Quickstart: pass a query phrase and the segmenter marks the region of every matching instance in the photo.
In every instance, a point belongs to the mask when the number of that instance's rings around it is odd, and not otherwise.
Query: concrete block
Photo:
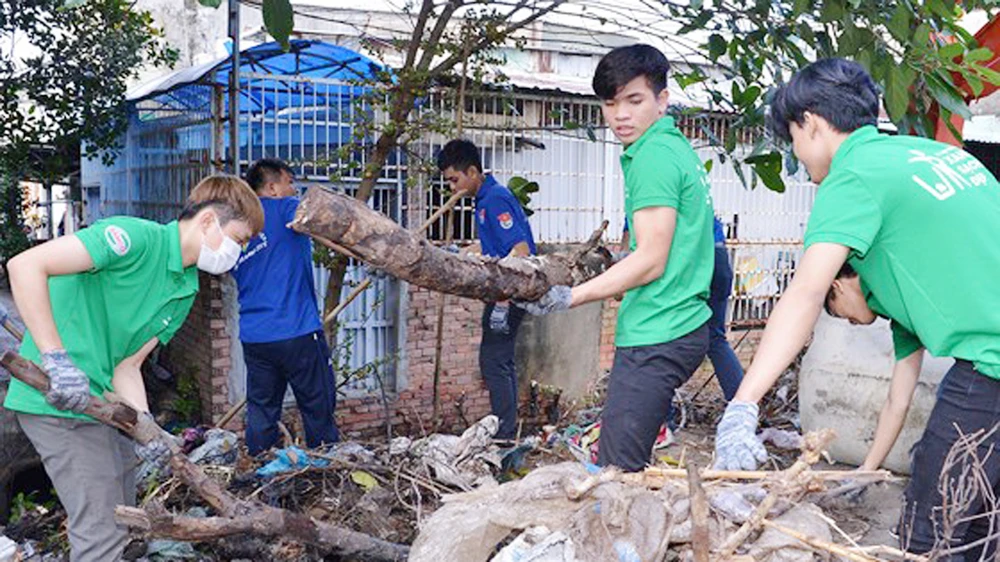
[[[799,376],[799,403],[803,432],[832,427],[838,435],[828,452],[837,461],[858,465],[863,462],[873,438],[879,413],[888,394],[894,359],[891,333],[888,322],[880,319],[870,326],[853,326],[843,320],[835,319],[823,313],[817,324],[812,342],[803,360]],[[923,367],[903,430],[883,466],[897,472],[910,474],[909,451],[922,434],[936,399],[937,388],[943,376],[953,363],[951,358],[936,358],[925,353]]]
[[[521,388],[526,389],[529,381],[536,380],[540,383],[554,385],[563,389],[565,398],[574,399],[583,396],[589,383],[599,370],[602,302],[588,304],[568,311],[537,317],[526,315],[518,334],[516,349],[516,360]]]

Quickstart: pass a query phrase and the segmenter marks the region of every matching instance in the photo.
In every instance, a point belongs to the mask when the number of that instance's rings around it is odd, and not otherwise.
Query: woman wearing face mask
[[[134,442],[82,413],[91,397],[113,390],[139,410],[149,411],[139,366],[157,344],[168,342],[185,320],[198,290],[198,268],[212,274],[223,274],[235,265],[242,246],[263,228],[264,218],[259,200],[246,183],[233,176],[212,176],[201,181],[192,191],[178,220],[164,225],[132,217],[114,217],[99,221],[73,235],[61,237],[19,254],[8,262],[9,278],[15,302],[28,329],[20,353],[43,367],[50,377],[50,392],[43,394],[13,379],[3,406],[15,412],[23,430],[35,446],[67,512],[71,562],[119,561],[129,535],[113,521],[115,505],[135,505]],[[155,452],[136,447],[135,451],[147,459]]]

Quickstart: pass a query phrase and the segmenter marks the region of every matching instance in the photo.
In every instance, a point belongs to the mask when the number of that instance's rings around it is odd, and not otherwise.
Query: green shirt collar
[[[185,288],[191,292],[197,292],[199,284],[196,266],[184,267],[180,237],[179,225],[178,221],[172,221],[165,226],[167,233],[167,246],[168,250],[167,267],[169,271],[177,275],[183,276]]]
[[[651,138],[658,135],[671,133],[676,130],[674,119],[670,116],[664,116],[659,119],[652,125],[633,143],[627,147],[623,153],[623,158],[632,158],[642,145]]]
[[[855,130],[844,141],[838,149],[831,162],[831,170],[835,168],[839,162],[848,156],[856,147],[864,144],[880,136],[880,134],[875,126],[869,125]]]

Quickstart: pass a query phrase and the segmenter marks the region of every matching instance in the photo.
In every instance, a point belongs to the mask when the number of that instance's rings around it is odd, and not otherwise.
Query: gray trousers
[[[114,522],[114,510],[117,505],[135,506],[136,497],[135,466],[137,462],[133,441],[116,430],[97,422],[18,413],[17,418],[21,427],[38,452],[62,504],[67,512],[71,562],[110,562],[120,560],[128,540],[128,531]]]

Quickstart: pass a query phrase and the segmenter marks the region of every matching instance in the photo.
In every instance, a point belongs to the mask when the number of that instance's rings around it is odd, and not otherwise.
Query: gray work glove
[[[718,470],[755,470],[758,464],[766,461],[768,457],[766,450],[756,436],[759,409],[757,404],[734,400],[729,403],[721,420],[718,425],[715,444],[716,458],[714,468]]]
[[[509,304],[494,304],[493,308],[489,316],[489,327],[491,331],[497,334],[509,334],[510,330],[509,321]]]
[[[516,301],[515,304],[530,314],[537,316],[570,309],[572,297],[571,292],[571,286],[555,285],[541,298],[536,301]]]
[[[135,453],[140,459],[156,468],[159,472],[163,472],[170,459],[171,453],[170,449],[166,443],[162,440],[158,440],[145,444],[136,443],[134,449]]]
[[[55,408],[72,411],[78,413],[83,413],[90,401],[90,384],[87,375],[74,365],[65,349],[56,349],[42,354],[42,367],[48,375],[50,382],[50,388],[46,395],[47,402]]]

